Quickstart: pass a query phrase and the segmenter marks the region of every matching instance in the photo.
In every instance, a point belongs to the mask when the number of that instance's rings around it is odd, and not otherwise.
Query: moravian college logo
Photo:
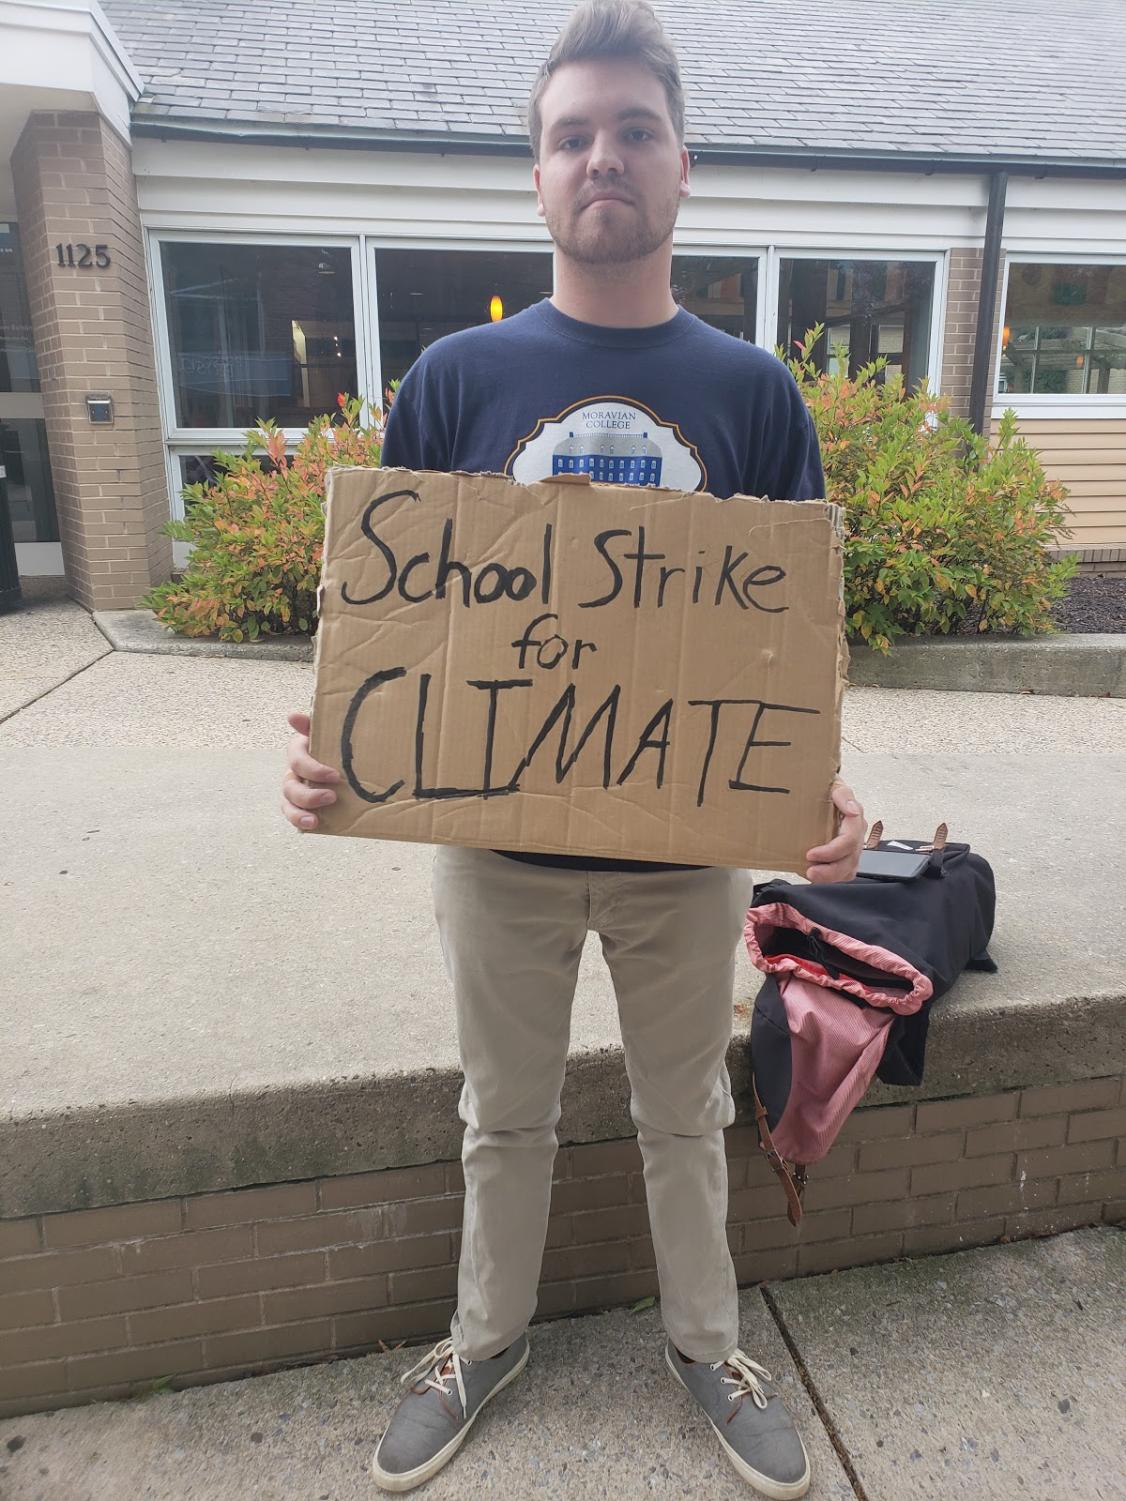
[[[520,441],[506,463],[505,470],[518,483],[528,483],[562,474],[586,474],[594,482],[624,485],[657,486],[689,492],[705,487],[707,475],[696,448],[683,437],[677,425],[661,421],[653,411],[636,403],[608,397],[584,401],[550,419],[542,419],[530,435]]]

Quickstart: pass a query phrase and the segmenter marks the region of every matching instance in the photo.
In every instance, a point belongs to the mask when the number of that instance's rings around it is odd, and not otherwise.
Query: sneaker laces
[[[758,1407],[765,1410],[769,1401],[759,1378],[769,1381],[773,1379],[769,1371],[745,1355],[741,1350],[737,1350],[730,1359],[712,1364],[711,1368],[714,1372],[725,1366],[736,1374],[722,1378],[721,1384],[731,1384],[735,1389],[729,1396],[728,1401],[736,1404],[726,1421],[730,1422],[740,1410],[743,1398],[749,1395]]]
[[[447,1384],[451,1379],[455,1381],[464,1416],[467,1410],[467,1403],[462,1370],[462,1361],[454,1349],[452,1338],[447,1338],[435,1346],[400,1378],[400,1383],[423,1396],[428,1388],[436,1391],[443,1406],[449,1415],[457,1421],[457,1416],[445,1400],[452,1394]],[[425,1380],[418,1380],[428,1372]]]

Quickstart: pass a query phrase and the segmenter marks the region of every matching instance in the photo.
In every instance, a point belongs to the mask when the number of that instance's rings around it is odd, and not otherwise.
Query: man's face
[[[540,158],[533,171],[538,213],[543,216],[555,245],[573,261],[590,265],[622,264],[651,254],[671,237],[681,198],[688,195],[689,157],[675,135],[662,83],[643,66],[629,61],[608,59],[566,64],[554,74],[541,97],[542,132]]]

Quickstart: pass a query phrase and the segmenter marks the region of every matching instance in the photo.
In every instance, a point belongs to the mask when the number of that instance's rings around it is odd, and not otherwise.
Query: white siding
[[[530,159],[159,141],[142,137],[134,143],[134,161],[141,212],[148,227],[247,231],[265,227],[315,233],[365,233],[387,239],[451,238],[474,243],[547,243],[546,230],[535,212]],[[693,195],[682,205],[677,241],[684,246],[760,247],[773,243],[797,248],[943,250],[954,244],[976,244],[984,231],[985,189],[979,179],[940,175],[842,172],[707,166],[693,170]]]

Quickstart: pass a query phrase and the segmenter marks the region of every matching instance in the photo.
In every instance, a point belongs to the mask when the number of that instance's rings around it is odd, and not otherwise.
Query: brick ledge
[[[462,1207],[461,1164],[453,1161],[0,1222],[0,1416],[151,1391],[153,1383],[198,1384],[444,1334],[453,1310]],[[811,1168],[803,1223],[796,1232],[785,1216],[783,1197],[749,1126],[727,1132],[730,1190],[729,1237],[741,1285],[1126,1220],[1126,1076],[1103,1076],[1063,1084],[857,1110],[826,1160]],[[658,1292],[636,1139],[562,1148],[557,1163],[537,1318],[625,1304]]]

